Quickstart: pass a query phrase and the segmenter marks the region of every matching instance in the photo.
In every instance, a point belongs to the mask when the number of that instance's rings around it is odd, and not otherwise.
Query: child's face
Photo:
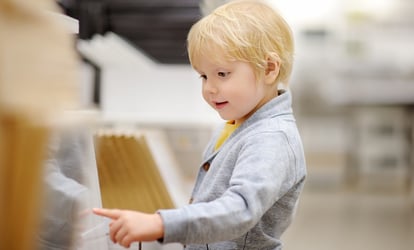
[[[196,69],[202,78],[202,91],[203,97],[209,105],[215,109],[224,120],[235,120],[237,124],[244,121],[259,108],[270,99],[268,85],[263,82],[265,81],[256,79],[253,68],[248,63],[239,61],[229,62],[229,61],[218,64],[206,58],[202,58],[199,62]]]

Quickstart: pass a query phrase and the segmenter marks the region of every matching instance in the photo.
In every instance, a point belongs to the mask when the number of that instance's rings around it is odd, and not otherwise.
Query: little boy
[[[128,246],[135,241],[151,241],[158,240],[163,243],[178,242],[184,244],[186,249],[282,249],[281,236],[290,224],[303,186],[306,173],[304,154],[301,141],[291,109],[291,93],[287,90],[280,90],[282,85],[287,86],[292,67],[294,47],[292,35],[289,26],[277,12],[264,2],[243,0],[231,2],[220,7],[193,25],[188,35],[188,51],[191,64],[201,77],[203,98],[227,122],[213,136],[205,151],[189,205],[176,209],[160,210],[153,214],[147,214],[135,211],[98,209],[94,209],[95,213],[112,219],[110,226],[110,236],[112,240],[124,246]]]

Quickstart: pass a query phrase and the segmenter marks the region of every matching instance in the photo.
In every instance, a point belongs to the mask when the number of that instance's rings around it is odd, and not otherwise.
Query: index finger
[[[101,216],[103,216],[112,219],[117,219],[120,215],[120,211],[117,209],[111,209],[97,208],[93,208],[92,210],[94,214]]]

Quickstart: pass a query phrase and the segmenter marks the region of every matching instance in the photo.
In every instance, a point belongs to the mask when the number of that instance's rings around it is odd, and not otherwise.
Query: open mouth
[[[222,108],[227,104],[229,103],[226,101],[223,102],[216,102],[214,103],[216,108],[217,109],[221,109]]]

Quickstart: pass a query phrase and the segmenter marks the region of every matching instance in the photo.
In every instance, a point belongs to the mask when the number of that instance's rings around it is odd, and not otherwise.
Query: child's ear
[[[280,61],[278,58],[274,58],[270,57],[267,60],[267,64],[265,72],[265,83],[267,84],[271,84],[275,83],[276,79],[279,74],[280,66]]]

